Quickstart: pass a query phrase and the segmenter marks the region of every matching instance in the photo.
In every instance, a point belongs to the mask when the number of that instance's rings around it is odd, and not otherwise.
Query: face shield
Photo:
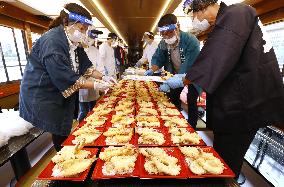
[[[82,44],[83,47],[88,46],[88,34],[93,27],[92,24],[92,20],[78,14],[70,12],[66,9],[63,10],[68,14],[68,17],[70,21],[74,21],[75,22],[67,26],[66,27],[68,37],[72,42],[78,45],[78,44]]]
[[[166,43],[171,45],[175,44],[178,39],[177,26],[177,24],[169,24],[171,25],[166,25],[162,27],[158,27],[158,31],[159,31],[161,36],[162,36]]]

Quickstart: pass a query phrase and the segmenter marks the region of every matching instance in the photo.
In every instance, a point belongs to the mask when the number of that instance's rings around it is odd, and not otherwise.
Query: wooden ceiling
[[[130,46],[136,46],[141,45],[141,39],[145,31],[150,31],[155,22],[160,14],[160,13],[165,5],[166,0],[98,0],[99,4],[101,4],[103,8],[106,12],[121,34],[125,39]],[[95,3],[91,0],[81,0],[82,3],[105,25],[108,29],[113,31],[113,28],[107,23],[105,18],[100,12],[98,8]],[[171,0],[164,14],[167,13],[173,12],[177,6],[181,3],[181,0]]]

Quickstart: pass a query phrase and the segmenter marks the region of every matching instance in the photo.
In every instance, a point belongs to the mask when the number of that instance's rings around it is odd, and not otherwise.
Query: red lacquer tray
[[[154,128],[152,129],[156,129],[156,130],[164,135],[165,143],[161,145],[155,144],[146,144],[138,143],[138,145],[140,146],[144,146],[142,147],[146,146],[149,147],[153,146],[151,147],[156,146],[154,147],[159,146],[170,146],[171,142],[170,144],[170,138],[168,132],[166,128]],[[139,134],[135,133],[137,136],[137,142],[138,142],[139,136]]]
[[[106,136],[103,135],[99,137],[98,140],[97,146],[122,146],[126,144],[126,143],[119,144],[115,145],[117,144],[107,144],[105,140],[106,140]],[[129,144],[136,145],[137,145],[137,136],[135,136],[134,129],[133,127],[133,134],[132,138],[129,142]],[[105,132],[109,129],[107,128],[105,128],[104,131]]]
[[[179,148],[169,147],[164,147],[166,148],[161,148],[165,150],[168,155],[175,157],[178,159],[178,163],[181,167],[180,174],[176,176],[166,175],[151,175],[146,171],[144,167],[145,161],[145,157],[141,154],[139,154],[140,166],[140,178],[143,179],[161,178],[169,178],[184,179],[188,178],[188,169],[186,166],[181,154],[180,153],[178,149]]]
[[[132,173],[121,175],[104,175],[102,171],[102,168],[105,162],[103,160],[99,159],[97,161],[94,171],[92,175],[92,179],[94,180],[103,179],[122,178],[139,177],[139,158],[138,156],[135,164],[134,171]],[[102,148],[101,152],[103,152],[105,148]]]
[[[75,139],[76,136],[73,135],[73,132],[74,132],[80,128],[79,126],[75,128],[75,129],[68,137],[62,144],[62,146],[63,146],[76,145],[71,142]],[[89,146],[90,147],[94,146],[98,146],[100,142],[99,143],[100,138],[102,135],[101,133],[100,137],[97,138],[94,142],[89,144],[85,144],[85,146]],[[104,126],[103,128],[99,127],[97,128],[95,128],[101,131],[103,134],[104,130]]]
[[[46,167],[39,175],[37,178],[37,179],[44,180],[58,180],[75,181],[84,181],[87,177],[90,170],[91,166],[86,170],[77,176],[75,177],[55,177],[51,176],[52,174],[52,170],[55,165],[51,160],[48,165]],[[91,153],[90,157],[94,157],[97,154],[98,150],[97,148],[83,148],[83,150],[86,150],[91,152]]]
[[[188,177],[191,178],[231,178],[235,177],[235,175],[234,173],[225,162],[214,149],[213,147],[207,146],[202,146],[198,148],[200,148],[204,151],[213,153],[214,156],[221,160],[222,163],[224,164],[225,168],[222,174],[218,175],[214,174],[208,174],[198,175],[193,173],[189,168],[185,160],[185,156],[182,154],[180,150],[179,150],[182,157],[186,166],[187,166],[188,170]]]

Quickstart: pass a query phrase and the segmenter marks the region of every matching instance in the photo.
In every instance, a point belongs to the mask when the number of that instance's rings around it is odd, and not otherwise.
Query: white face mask
[[[78,30],[76,30],[72,33],[74,34],[68,34],[69,39],[73,42],[76,43],[82,42],[86,37],[85,34],[84,34]]]
[[[171,45],[175,43],[177,41],[177,37],[175,34],[172,38],[168,39],[164,39],[166,43]]]
[[[112,43],[112,47],[116,47],[118,44],[118,42],[117,41],[113,41]]]
[[[93,45],[95,42],[95,40],[90,38],[89,38],[86,44],[88,45],[86,46],[90,46],[89,47]]]
[[[207,30],[210,26],[209,22],[205,19],[204,20],[200,22],[197,18],[196,16],[193,20],[192,24],[193,28],[198,29],[196,30],[202,31],[202,32]]]

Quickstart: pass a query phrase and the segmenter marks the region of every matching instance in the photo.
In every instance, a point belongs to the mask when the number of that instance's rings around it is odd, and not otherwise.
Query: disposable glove
[[[186,75],[187,74],[175,74],[174,77],[184,78]]]
[[[161,85],[160,84],[159,90],[163,92],[170,92],[170,88],[168,84],[164,83]]]
[[[167,80],[166,81],[166,82],[169,86],[172,90],[173,89],[184,87],[184,86],[183,82],[182,77],[181,77],[176,76],[172,77]]]
[[[141,67],[143,63],[144,62],[139,60],[136,64],[135,67]]]
[[[110,84],[106,82],[102,81],[99,81],[95,80],[94,83],[94,89],[96,90],[103,91],[103,92],[107,90],[110,86]]]
[[[154,73],[155,72],[151,69],[147,70],[144,74],[146,76],[152,76]]]
[[[188,87],[189,86],[185,86],[180,95],[180,99],[183,103],[188,104],[187,101]]]
[[[111,84],[117,84],[117,82],[113,77],[109,76],[103,76],[102,79],[104,81]]]

